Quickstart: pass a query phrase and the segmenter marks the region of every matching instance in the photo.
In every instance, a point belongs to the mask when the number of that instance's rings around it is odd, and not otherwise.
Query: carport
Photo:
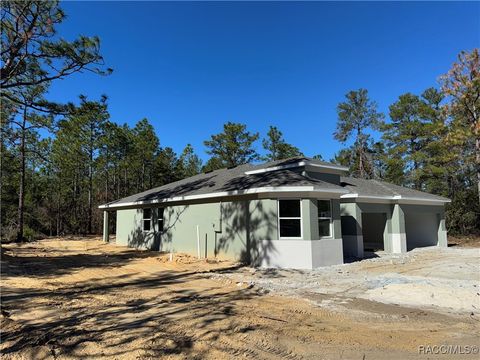
[[[396,204],[391,204],[356,202],[354,203],[341,203],[343,247],[345,256],[362,258],[364,251],[375,251],[382,250],[393,253],[402,253],[418,247],[433,246],[447,246],[447,237],[446,233],[443,206]]]
[[[409,206],[405,206],[405,222],[407,245],[407,249],[408,251],[418,247],[435,246],[439,244],[439,231],[441,234],[441,209],[432,209],[431,207]]]
[[[369,180],[346,178],[341,184],[352,192],[341,197],[341,218],[344,256],[349,257],[363,258],[364,251],[372,251],[383,250],[390,253],[402,253],[418,247],[431,246],[447,246],[447,237],[445,225],[444,204],[450,201],[449,199],[418,191],[374,180]]]
[[[387,213],[362,213],[362,221],[363,243],[364,251],[370,251],[385,250],[385,242],[388,241],[387,218]]]

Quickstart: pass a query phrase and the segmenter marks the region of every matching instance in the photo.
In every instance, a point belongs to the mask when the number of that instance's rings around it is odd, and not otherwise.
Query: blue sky
[[[102,52],[108,66],[114,68],[114,73],[106,78],[87,73],[73,76],[52,86],[49,99],[59,101],[73,101],[81,92],[93,100],[106,93],[109,97],[109,108],[113,122],[133,124],[145,116],[153,124],[163,146],[169,146],[179,153],[187,143],[191,143],[202,158],[207,159],[203,143],[210,135],[221,131],[223,123],[229,121],[246,123],[249,130],[266,134],[269,125],[278,126],[288,142],[297,146],[307,155],[321,154],[327,160],[343,146],[332,138],[336,122],[336,106],[348,91],[362,87],[367,89],[381,111],[388,112],[388,107],[401,94],[407,92],[419,93],[428,87],[436,85],[438,76],[447,72],[459,51],[480,46],[480,3],[414,2],[399,3],[385,2],[355,3],[339,2],[247,2],[194,2],[63,2],[62,6],[68,17],[59,29],[59,34],[68,40],[80,35],[98,35],[102,41]],[[256,146],[261,152],[261,141]]]

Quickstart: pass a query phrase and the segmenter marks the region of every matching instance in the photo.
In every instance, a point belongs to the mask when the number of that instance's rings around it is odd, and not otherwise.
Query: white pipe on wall
[[[197,239],[197,256],[199,260],[201,258],[200,249],[200,240],[199,225],[196,225]]]

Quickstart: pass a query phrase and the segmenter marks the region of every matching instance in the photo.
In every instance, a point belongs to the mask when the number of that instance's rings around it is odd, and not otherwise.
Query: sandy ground
[[[370,259],[308,271],[267,269],[265,270],[237,271],[225,274],[213,275],[218,278],[227,277],[234,281],[247,282],[279,294],[309,299],[317,305],[339,311],[348,310],[348,305],[352,299],[364,299],[387,304],[403,305],[408,307],[425,309],[449,315],[469,316],[480,320],[480,249],[427,247],[416,249],[405,254],[369,253]]]
[[[396,257],[389,256],[307,272],[280,270],[256,270],[231,263],[198,261],[187,256],[176,256],[172,263],[166,255],[150,252],[141,252],[103,243],[97,239],[50,239],[22,245],[5,245],[2,250],[2,277],[1,281],[2,315],[0,352],[3,359],[82,359],[101,358],[124,359],[220,359],[247,358],[276,359],[394,359],[479,358],[472,354],[435,356],[419,354],[419,346],[431,346],[443,344],[479,346],[479,249],[425,249]]]

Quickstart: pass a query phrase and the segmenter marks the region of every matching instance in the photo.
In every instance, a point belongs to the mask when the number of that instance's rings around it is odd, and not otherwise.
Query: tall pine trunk
[[[123,192],[124,196],[127,196],[128,190],[128,184],[127,173],[127,169],[125,165],[124,170],[124,187]]]
[[[93,130],[93,123],[90,126],[90,137],[89,160],[89,170],[88,174],[89,180],[88,178],[89,183],[88,188],[88,228],[88,234],[92,234],[92,229],[93,207]]]
[[[105,188],[105,202],[108,202],[109,196],[108,197],[109,189],[109,173],[108,168],[109,160],[108,153],[108,149],[107,147],[106,154],[106,167],[105,171],[106,173]]]
[[[89,176],[88,197],[88,222],[87,229],[88,234],[92,234],[92,210],[93,196],[92,191],[93,185],[92,166],[90,163],[89,168]]]
[[[74,225],[73,230],[75,234],[78,234],[78,213],[77,194],[78,190],[77,189],[77,183],[78,169],[75,169],[74,172],[73,191],[73,200],[72,198],[73,204],[73,217],[74,221],[73,223]]]
[[[364,165],[363,150],[364,145],[363,142],[363,135],[361,129],[359,125],[357,125],[357,140],[356,138],[357,146],[357,153],[359,164],[359,174],[360,178],[366,178],[365,173]]]
[[[23,119],[21,131],[20,156],[20,173],[19,194],[18,211],[17,228],[17,232],[16,241],[21,243],[24,239],[23,233],[24,231],[24,206],[25,184],[26,155],[25,152],[25,133],[27,112],[27,108],[25,106],[23,113]]]
[[[142,161],[142,165],[141,180],[141,191],[144,191],[145,189],[145,161]]]
[[[56,228],[56,235],[59,236],[60,236],[60,203],[61,199],[60,190],[60,182],[61,184],[60,178],[58,182],[57,195],[57,209]]]
[[[360,178],[365,178],[364,164],[363,161],[363,153],[361,145],[360,145],[358,149],[359,165]]]
[[[477,137],[476,140],[476,163],[477,181],[477,187],[478,193],[479,203],[480,205],[480,137]]]

